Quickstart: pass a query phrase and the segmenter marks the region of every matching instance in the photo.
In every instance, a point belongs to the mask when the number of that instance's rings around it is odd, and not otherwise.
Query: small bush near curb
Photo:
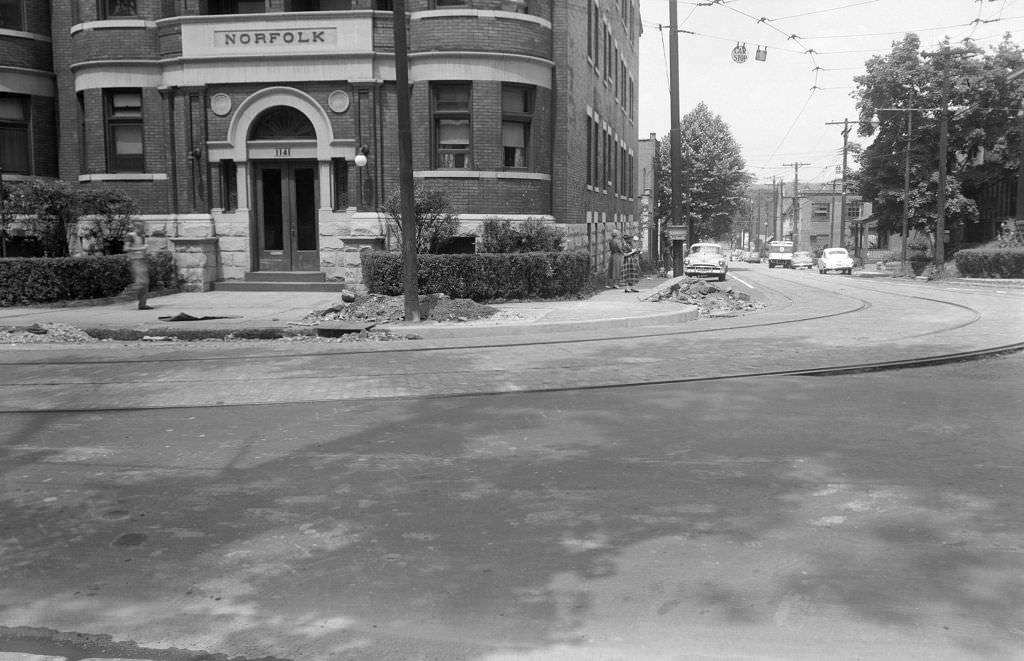
[[[541,252],[537,253],[418,255],[418,289],[420,294],[443,293],[452,298],[467,298],[476,301],[491,301],[499,299],[563,298],[577,296],[588,286],[590,275],[590,256],[584,252]],[[402,260],[400,253],[363,251],[362,256],[363,281],[369,292],[395,296],[403,293]]]
[[[989,278],[1024,278],[1024,248],[1001,248],[991,249],[983,248],[981,249],[968,249],[957,251],[954,256],[956,266],[963,277]]]
[[[120,295],[133,281],[127,254],[114,255],[48,258],[22,258],[0,259],[0,307],[112,297]],[[150,290],[178,289],[173,255],[168,251],[159,251],[147,255],[150,274]]]

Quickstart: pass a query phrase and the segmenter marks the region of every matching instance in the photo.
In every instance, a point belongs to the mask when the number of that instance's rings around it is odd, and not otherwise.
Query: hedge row
[[[965,277],[992,278],[1024,278],[1024,248],[1006,248],[980,249],[965,249],[956,252],[954,256],[956,266],[961,275]]]
[[[127,254],[101,256],[44,258],[18,258],[0,259],[0,306],[6,306],[112,297],[120,295],[133,280]],[[177,289],[177,280],[173,256],[169,251],[148,253],[151,290]]]
[[[499,299],[559,298],[577,295],[585,290],[590,278],[590,258],[586,252],[538,252],[506,254],[418,254],[418,289],[420,294],[443,293],[453,298],[466,298],[478,301],[490,301]],[[401,295],[403,291],[403,265],[400,253],[363,251],[361,258],[363,281],[369,292],[387,295]]]

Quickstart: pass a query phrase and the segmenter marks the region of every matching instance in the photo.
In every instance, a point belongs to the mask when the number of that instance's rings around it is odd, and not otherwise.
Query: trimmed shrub
[[[480,251],[484,253],[556,252],[563,250],[565,239],[565,232],[547,222],[531,218],[521,223],[514,223],[508,219],[487,218],[482,225],[480,239]]]
[[[559,298],[578,295],[587,287],[590,275],[590,256],[584,252],[545,252],[533,253],[494,254],[490,253],[439,255],[418,254],[418,292],[422,294],[443,293],[453,298],[467,298],[479,301],[502,299]],[[363,280],[370,292],[388,295],[401,295],[403,291],[401,254],[394,252],[378,252],[364,251],[361,256]]]
[[[990,278],[1024,278],[1024,248],[999,248],[995,249],[968,249],[957,251],[954,256],[956,266],[961,275],[965,277]]]
[[[22,258],[0,259],[0,306],[7,306],[101,298],[119,296],[133,281],[128,256],[120,255],[50,258]],[[173,290],[178,289],[173,255],[167,250],[147,255],[150,273],[150,290]]]

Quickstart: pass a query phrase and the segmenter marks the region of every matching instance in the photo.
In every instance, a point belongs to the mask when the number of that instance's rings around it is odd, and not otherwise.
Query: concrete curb
[[[503,336],[519,336],[537,333],[562,333],[597,330],[612,330],[692,321],[698,318],[699,310],[696,306],[679,305],[683,309],[640,316],[616,317],[604,319],[561,321],[554,322],[534,321],[513,322],[441,324],[388,324],[375,326],[373,330],[384,330],[396,335],[413,335],[423,338],[455,338]]]

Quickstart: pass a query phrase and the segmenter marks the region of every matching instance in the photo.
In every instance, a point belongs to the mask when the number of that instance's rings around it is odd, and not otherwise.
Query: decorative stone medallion
[[[218,93],[211,96],[210,103],[211,109],[217,116],[225,116],[231,111],[232,103],[230,96],[224,93]]]
[[[329,95],[328,104],[331,110],[337,114],[341,114],[347,111],[350,106],[350,95],[346,92],[342,90],[335,90]]]

